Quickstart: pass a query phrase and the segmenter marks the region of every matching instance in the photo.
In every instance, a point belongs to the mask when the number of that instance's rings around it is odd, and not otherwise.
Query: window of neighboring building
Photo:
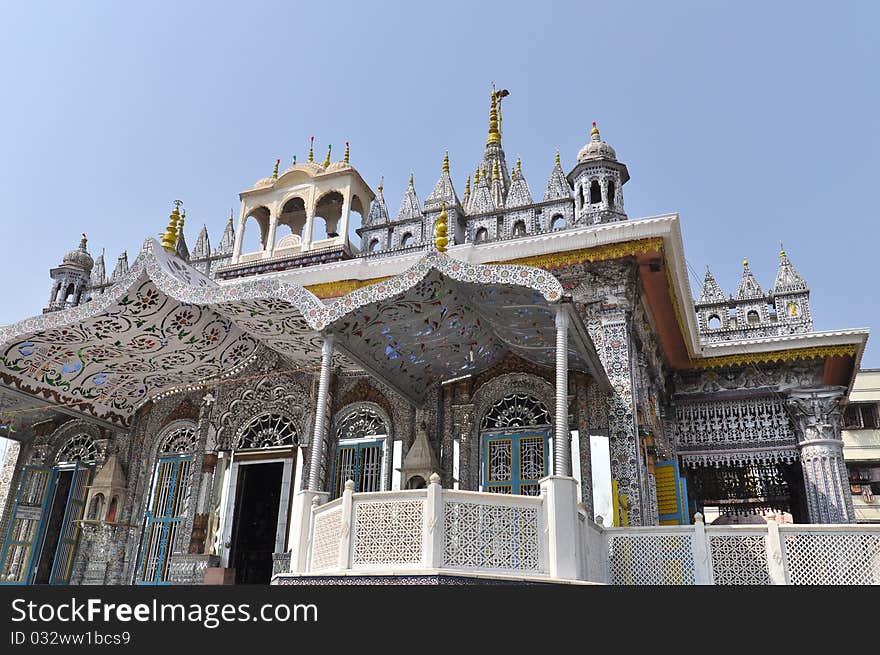
[[[876,429],[880,428],[880,417],[878,417],[878,410],[877,403],[849,403],[844,410],[844,429]]]

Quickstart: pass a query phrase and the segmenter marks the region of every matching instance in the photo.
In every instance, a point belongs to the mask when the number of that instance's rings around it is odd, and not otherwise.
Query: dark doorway
[[[49,513],[39,560],[35,571],[34,584],[48,584],[53,566],[73,477],[73,470],[62,470],[57,472],[53,497],[49,509]]]
[[[231,563],[235,570],[235,584],[268,584],[271,579],[282,483],[283,465],[282,461],[262,464],[244,464],[239,467],[231,557]]]

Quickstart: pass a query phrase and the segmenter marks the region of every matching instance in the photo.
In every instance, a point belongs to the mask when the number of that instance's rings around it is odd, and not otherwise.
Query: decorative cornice
[[[564,266],[592,262],[605,261],[646,254],[653,251],[663,252],[663,237],[658,237],[614,243],[571,251],[558,252],[504,261],[492,262],[499,263],[526,265],[550,270]]]
[[[838,356],[855,356],[859,347],[855,345],[834,345],[830,346],[821,346],[772,351],[757,353],[745,353],[714,357],[693,359],[693,368],[700,370],[741,366],[750,364],[771,363],[799,360],[822,358]]]
[[[351,279],[320,283],[305,286],[305,288],[319,298],[323,299],[340,297],[359,289],[374,284],[390,279],[394,276],[385,276],[364,280],[359,280]]]

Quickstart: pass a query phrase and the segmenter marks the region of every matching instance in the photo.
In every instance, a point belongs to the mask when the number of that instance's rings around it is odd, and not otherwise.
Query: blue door
[[[77,460],[74,468],[72,480],[66,501],[65,510],[49,580],[49,584],[69,584],[80,533],[80,520],[83,515],[88,486],[91,479],[92,465]]]
[[[538,481],[548,474],[549,446],[548,432],[525,432],[513,434],[483,435],[483,476],[485,489],[490,492],[536,496],[540,494]]]
[[[0,584],[28,584],[31,580],[39,543],[43,532],[48,510],[47,506],[53,494],[55,476],[52,468],[39,466],[25,466],[23,469],[7,532],[0,555]]]
[[[384,445],[384,440],[362,440],[349,442],[341,441],[336,452],[334,471],[334,497],[342,496],[345,482],[350,479],[355,483],[355,492],[362,492],[381,491],[382,481],[382,457]]]
[[[190,456],[159,457],[156,467],[150,501],[145,517],[140,563],[136,583],[140,585],[152,585],[171,584],[168,580],[168,562],[177,541],[178,535],[183,526],[189,495],[189,482],[192,460]]]

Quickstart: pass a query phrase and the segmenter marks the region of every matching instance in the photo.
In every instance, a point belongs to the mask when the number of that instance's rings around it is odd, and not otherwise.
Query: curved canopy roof
[[[106,291],[84,305],[28,319],[0,330],[0,382],[13,389],[118,425],[128,425],[137,406],[159,393],[229,377],[246,366],[264,346],[280,352],[295,369],[315,368],[319,362],[324,335],[335,334],[337,367],[366,370],[416,404],[421,404],[432,384],[489,367],[510,351],[537,363],[552,366],[555,360],[555,312],[558,306],[572,317],[569,366],[589,373],[607,387],[607,379],[579,317],[562,301],[562,287],[553,275],[541,269],[514,265],[472,265],[433,251],[402,274],[353,292],[326,304],[300,285],[269,278],[252,278],[219,285],[149,239],[129,271]]]

